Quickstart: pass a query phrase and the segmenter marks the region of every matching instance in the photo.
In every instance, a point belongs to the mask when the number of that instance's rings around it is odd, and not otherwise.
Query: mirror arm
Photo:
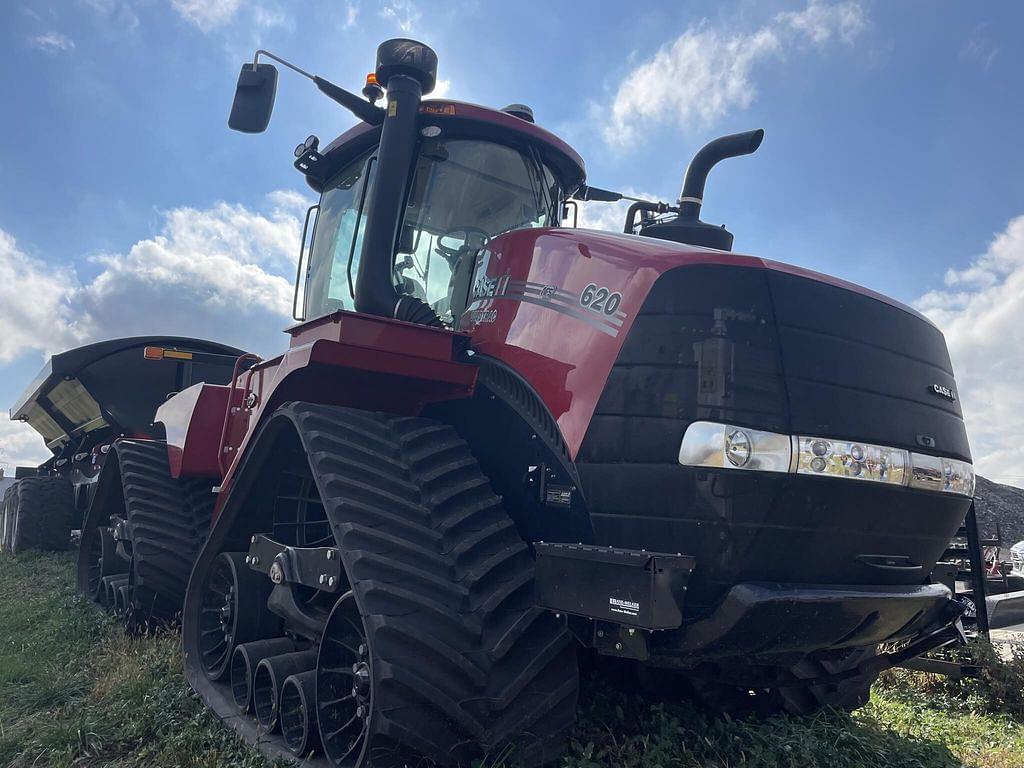
[[[254,56],[254,66],[258,64],[260,56],[264,56],[273,60],[314,82],[318,89],[334,101],[347,109],[360,119],[372,125],[379,125],[383,123],[385,112],[383,108],[374,105],[359,96],[347,91],[325,79],[306,71],[263,49],[258,49]]]
[[[291,63],[283,59],[268,51],[259,48],[254,55],[254,69],[259,65],[259,58],[261,55],[271,59],[292,70],[308,79],[313,80],[314,76]]]
[[[616,202],[622,200],[627,200],[637,202],[650,202],[641,198],[634,197],[620,193],[588,185],[581,185],[579,189],[573,194],[572,199],[576,200],[587,201]]]
[[[360,97],[318,76],[314,76],[313,80],[319,90],[337,103],[346,108],[363,121],[373,125],[379,125],[384,122],[385,110],[372,104]]]

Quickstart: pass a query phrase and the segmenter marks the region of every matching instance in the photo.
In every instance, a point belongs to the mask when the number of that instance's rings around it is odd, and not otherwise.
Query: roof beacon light
[[[384,91],[378,82],[375,71],[367,74],[365,84],[362,90],[362,94],[369,100],[371,104],[374,104],[384,96]]]

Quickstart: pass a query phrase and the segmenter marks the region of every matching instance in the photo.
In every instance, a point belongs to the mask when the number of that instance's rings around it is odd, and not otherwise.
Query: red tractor
[[[801,268],[731,253],[732,234],[699,219],[705,179],[717,161],[757,150],[762,131],[719,138],[693,158],[677,205],[637,201],[618,235],[561,226],[571,200],[617,200],[622,196],[587,185],[583,160],[520,105],[498,110],[447,100],[422,101],[435,85],[437,55],[415,40],[383,42],[362,98],[262,51],[242,68],[229,124],[242,132],[262,132],[269,121],[278,78],[267,57],[301,73],[362,121],[324,148],[313,136],[297,148],[295,165],[321,199],[307,213],[288,351],[267,361],[241,356],[229,384],[199,383],[171,397],[156,413],[167,443],[117,442],[99,483],[82,546],[82,572],[103,578],[111,539],[130,559],[126,600],[143,620],[173,613],[184,573],[192,567],[181,619],[188,680],[209,707],[268,754],[305,757],[312,766],[463,765],[497,752],[532,767],[558,757],[575,720],[580,656],[613,657],[663,693],[695,695],[724,708],[808,712],[824,705],[856,708],[880,670],[955,639],[961,607],[929,574],[970,507],[975,479],[943,334],[919,313],[884,296]],[[201,519],[213,501],[213,525],[192,566]],[[134,517],[139,524],[118,537],[109,522]]]

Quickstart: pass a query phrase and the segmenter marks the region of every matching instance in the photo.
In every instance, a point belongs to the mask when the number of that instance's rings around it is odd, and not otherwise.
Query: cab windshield
[[[452,321],[449,311],[453,278],[457,266],[472,263],[475,252],[496,236],[515,229],[558,225],[562,192],[555,176],[531,146],[515,147],[481,140],[432,138],[422,142],[396,247],[394,278],[397,292],[417,296],[430,304],[445,321]],[[337,309],[351,309],[364,230],[375,156],[373,152],[352,162],[331,181],[322,197],[306,281],[306,317],[315,317]]]

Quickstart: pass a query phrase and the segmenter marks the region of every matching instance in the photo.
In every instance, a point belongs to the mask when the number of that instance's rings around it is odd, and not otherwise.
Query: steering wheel
[[[470,240],[475,236],[479,238],[480,243],[477,247],[482,247],[490,238],[490,234],[480,228],[467,226],[459,226],[446,231],[438,237],[434,245],[435,251],[446,259],[452,269],[458,259],[469,245]],[[441,244],[447,238],[462,239],[462,245],[455,248]]]

